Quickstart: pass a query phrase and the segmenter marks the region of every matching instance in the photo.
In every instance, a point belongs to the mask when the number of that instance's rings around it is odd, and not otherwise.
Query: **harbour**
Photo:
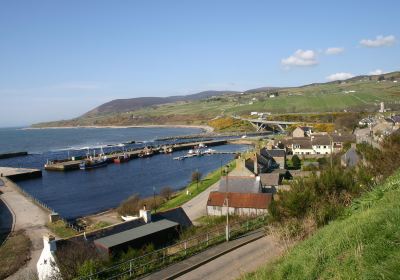
[[[71,160],[67,159],[54,162],[49,162],[45,164],[45,169],[49,171],[63,171],[76,170],[80,168],[80,164],[85,160],[81,158],[77,160]],[[226,144],[229,141],[225,140],[210,140],[208,141],[200,141],[184,143],[174,144],[168,145],[173,151],[177,151],[188,150],[198,145],[203,144],[209,147],[217,146]],[[147,149],[150,149],[146,147],[145,148],[132,150],[122,151],[107,153],[104,155],[108,162],[112,162],[116,158],[124,157],[126,155],[131,159],[140,157],[145,154]],[[161,146],[157,148],[151,148],[152,154],[158,154],[162,152]]]
[[[17,181],[18,185],[22,190],[48,207],[59,213],[61,217],[71,222],[80,217],[97,213],[118,207],[120,203],[132,195],[137,194],[144,198],[160,192],[163,187],[169,187],[175,191],[182,189],[190,183],[192,173],[198,171],[204,176],[228,163],[234,158],[235,154],[246,151],[249,147],[246,143],[238,143],[233,138],[213,139],[206,137],[196,138],[192,136],[185,139],[178,140],[154,141],[157,139],[185,133],[194,135],[199,133],[197,129],[171,128],[132,128],[128,129],[112,128],[75,128],[77,129],[43,130],[39,131],[46,136],[39,135],[37,130],[13,130],[7,129],[2,132],[4,136],[0,142],[13,141],[13,150],[28,150],[28,156],[0,160],[0,166],[24,169],[34,169],[41,172],[41,176],[31,177],[24,173],[25,180]],[[79,165],[85,157],[86,147],[90,147],[91,153],[95,148],[97,155],[102,145],[110,161],[106,168],[97,168],[79,172]],[[189,150],[202,143],[215,151],[211,156],[196,156],[186,160],[176,160],[172,158],[186,156]],[[53,161],[63,167],[57,172],[43,168],[47,161]],[[145,147],[153,147],[153,155],[139,158],[139,154],[144,151]],[[129,160],[117,164],[111,160],[129,153]],[[172,147],[172,152],[164,153],[163,147]],[[71,133],[79,133],[80,137],[70,138]],[[70,160],[73,156],[81,159],[74,161]]]

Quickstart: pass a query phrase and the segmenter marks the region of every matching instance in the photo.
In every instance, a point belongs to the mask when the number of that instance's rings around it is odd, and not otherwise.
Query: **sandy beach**
[[[32,127],[20,128],[23,130],[31,130],[52,129],[70,129],[89,128],[113,128],[117,129],[130,128],[198,128],[202,129],[205,133],[210,133],[214,131],[215,130],[211,127],[206,125],[131,125],[127,126],[71,126],[49,127]]]

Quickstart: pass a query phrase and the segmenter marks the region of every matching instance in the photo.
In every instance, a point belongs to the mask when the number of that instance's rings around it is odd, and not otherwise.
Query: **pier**
[[[14,181],[19,181],[27,179],[38,178],[42,176],[42,171],[38,169],[17,168],[5,167],[0,167],[0,177],[6,177],[11,180]]]
[[[79,164],[85,160],[83,159],[81,160],[70,160],[60,161],[49,163],[45,165],[45,169],[49,171],[64,171],[75,170],[79,169]],[[186,150],[191,149],[195,146],[198,146],[199,144],[203,144],[209,147],[223,145],[229,142],[226,140],[212,140],[208,141],[201,141],[184,143],[168,145],[170,147],[175,151]],[[145,148],[143,149],[132,150],[116,152],[106,154],[106,156],[111,162],[115,158],[127,154],[131,159],[140,157],[138,156],[145,151]],[[161,149],[153,148],[153,154],[157,154],[160,153]]]
[[[28,154],[28,152],[11,152],[7,153],[0,153],[0,159],[12,158],[14,157],[27,156]]]

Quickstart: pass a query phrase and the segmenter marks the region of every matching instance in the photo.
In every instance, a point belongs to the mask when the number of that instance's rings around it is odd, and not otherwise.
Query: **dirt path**
[[[20,230],[25,230],[32,243],[31,258],[25,266],[20,268],[15,274],[7,278],[11,280],[18,279],[29,279],[28,276],[32,274],[32,271],[36,272],[36,264],[40,256],[43,246],[43,236],[49,232],[45,225],[48,219],[48,215],[49,213],[32,202],[26,197],[19,192],[13,186],[14,183],[4,178],[3,180],[5,184],[0,189],[3,193],[2,198],[15,215],[14,228],[15,231]]]

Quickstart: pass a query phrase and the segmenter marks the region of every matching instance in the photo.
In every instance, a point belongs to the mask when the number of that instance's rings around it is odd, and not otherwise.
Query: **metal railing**
[[[17,184],[11,180],[7,178],[8,183],[19,192],[30,200],[35,204],[45,210],[51,213],[56,213],[56,211],[48,205],[47,204],[42,202],[27,192]],[[78,233],[83,231],[83,228],[73,224],[64,219],[65,218],[60,217],[61,222],[62,221],[69,227],[75,231],[79,232]]]
[[[144,255],[121,262],[109,267],[79,278],[82,280],[109,279],[131,279],[146,275],[159,270],[169,265],[185,259],[202,251],[209,247],[225,242],[225,225],[217,227],[214,229],[202,234],[193,237],[161,249],[148,253]],[[232,239],[236,238],[250,231],[263,227],[265,224],[265,216],[258,216],[258,217],[245,220],[245,221],[236,222],[229,225],[230,229],[230,235]]]

